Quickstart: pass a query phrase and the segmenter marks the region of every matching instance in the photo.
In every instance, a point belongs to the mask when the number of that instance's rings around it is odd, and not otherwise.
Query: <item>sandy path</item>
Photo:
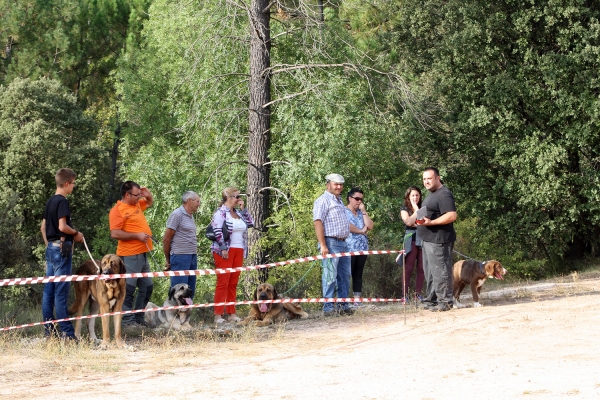
[[[600,295],[594,282],[574,295],[563,289],[559,297],[513,298],[478,309],[469,308],[440,313],[424,311],[409,314],[406,323],[399,307],[392,312],[295,321],[284,326],[264,328],[271,336],[269,340],[202,341],[192,345],[132,351],[114,349],[105,352],[85,349],[82,358],[93,358],[96,365],[103,357],[109,365],[96,372],[86,367],[84,374],[75,362],[47,356],[27,358],[20,354],[3,355],[4,372],[0,374],[0,394],[3,399],[33,398],[46,399],[79,397],[87,399],[128,398],[160,399],[230,398],[234,399],[266,397],[287,399],[328,398],[368,399],[541,398],[600,398]]]

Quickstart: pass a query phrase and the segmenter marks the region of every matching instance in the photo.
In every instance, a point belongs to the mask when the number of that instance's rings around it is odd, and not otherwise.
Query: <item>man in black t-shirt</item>
[[[83,242],[83,234],[72,227],[69,203],[66,196],[72,193],[75,183],[76,174],[71,169],[63,168],[56,173],[55,178],[57,188],[55,194],[47,201],[41,226],[41,231],[46,247],[45,255],[46,263],[46,276],[72,275],[72,241]],[[56,319],[69,318],[67,304],[70,288],[70,282],[56,282],[54,283],[45,283],[42,301],[42,312],[44,321],[50,321]],[[62,337],[68,339],[76,339],[71,321],[59,322],[62,333]],[[44,324],[45,336],[48,338],[57,333],[53,324]]]
[[[447,311],[451,309],[453,304],[452,285],[452,253],[456,235],[453,224],[457,217],[456,208],[453,196],[450,190],[441,183],[438,169],[429,166],[423,173],[423,181],[425,188],[430,192],[421,205],[427,207],[427,213],[423,223],[418,226],[418,235],[423,239],[423,262],[425,277],[427,284],[427,295],[423,302],[425,308],[434,311]]]

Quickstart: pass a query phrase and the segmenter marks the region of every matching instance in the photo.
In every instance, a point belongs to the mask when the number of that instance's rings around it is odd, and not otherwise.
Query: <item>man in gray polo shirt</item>
[[[313,211],[313,220],[321,255],[333,254],[347,252],[346,238],[350,235],[349,222],[340,194],[343,189],[344,178],[338,174],[328,174],[326,178],[326,191],[314,202]],[[350,257],[339,257],[322,259],[322,289],[324,298],[334,298],[337,282],[337,297],[344,298],[348,297],[351,276]],[[338,313],[343,314],[352,314],[353,310],[349,307],[349,303],[337,303],[337,311],[332,302],[324,303],[323,310],[325,317]]]
[[[171,213],[166,224],[167,228],[163,238],[163,249],[166,261],[166,266],[165,270],[180,271],[197,269],[197,245],[196,226],[192,214],[197,211],[200,205],[200,200],[198,194],[192,191],[186,191],[182,197],[182,205]],[[172,287],[180,283],[188,284],[192,291],[191,299],[193,299],[195,293],[196,283],[196,275],[188,276],[170,276],[171,286]]]

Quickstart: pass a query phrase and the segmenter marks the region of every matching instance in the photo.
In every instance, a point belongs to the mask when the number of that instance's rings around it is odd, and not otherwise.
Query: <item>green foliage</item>
[[[326,1],[322,22],[315,2],[280,1],[272,5],[270,186],[271,194],[269,229],[259,243],[273,262],[316,253],[311,204],[324,190],[323,176],[333,171],[344,175],[348,188],[361,186],[376,229],[369,235],[371,249],[401,248],[403,227],[398,214],[406,186],[420,183],[420,168],[431,163],[439,167],[459,206],[457,249],[476,258],[499,258],[514,275],[533,279],[558,270],[565,256],[597,255],[600,250],[598,98],[600,91],[597,69],[600,40],[600,8],[596,3],[564,0],[540,4],[529,1],[423,1]],[[77,228],[83,230],[96,258],[114,251],[117,242],[110,238],[105,206],[110,178],[105,149],[112,146],[114,126],[121,124],[117,180],[132,179],[151,189],[156,202],[146,213],[155,237],[161,240],[169,213],[180,205],[180,194],[189,189],[201,194],[202,205],[196,218],[200,239],[199,268],[213,267],[208,241],[201,237],[225,186],[244,188],[247,177],[248,134],[249,22],[242,1],[191,2],[178,0],[115,0],[46,2],[0,1],[0,36],[3,41],[0,68],[0,182],[6,189],[0,196],[0,242],[7,251],[0,264],[2,274],[39,275],[43,253],[38,232],[43,205],[54,189],[53,174],[60,167],[69,166],[78,173],[78,186],[70,199]],[[320,295],[320,265],[304,264],[270,269],[270,280],[284,290],[295,286],[290,295]],[[401,275],[391,255],[370,257],[365,271],[365,292],[386,297],[399,294]],[[212,299],[214,277],[199,278],[198,299]],[[165,298],[169,280],[159,279],[153,300],[160,303]],[[162,249],[156,249],[151,263],[156,271],[163,268]],[[246,297],[254,276],[248,273],[243,292]],[[88,256],[78,248],[74,265]],[[75,93],[84,112],[64,87]]]
[[[65,86],[73,91],[85,105],[109,100],[114,91],[108,77],[115,67],[115,63],[129,35],[135,37],[141,26],[149,0],[100,0],[90,1],[68,0],[58,1],[38,0],[28,1],[0,0],[0,36],[9,51],[5,50],[2,59],[6,71],[0,70],[0,83],[9,83],[16,77],[38,79],[42,77],[59,80]],[[6,7],[9,12],[1,12]]]
[[[20,235],[23,219],[22,211],[18,203],[18,196],[14,191],[9,189],[0,193],[0,246],[3,250],[0,254],[0,276],[14,276],[15,272],[21,269],[28,264],[28,250],[26,241]]]
[[[558,273],[546,259],[536,259],[531,252],[524,251],[522,246],[512,242],[512,238],[483,226],[477,217],[456,220],[455,226],[457,233],[457,240],[455,244],[455,250],[468,257],[481,261],[496,259],[501,261],[503,265],[509,272],[508,278],[539,279],[553,273]],[[464,259],[461,255],[455,254],[455,260]],[[562,272],[567,271],[563,268]]]
[[[121,146],[123,159],[122,174],[149,187],[155,195],[155,206],[146,213],[156,237],[163,232],[166,219],[183,190],[196,190],[201,194],[202,204],[197,221],[198,226],[205,226],[210,219],[222,188],[230,185],[242,188],[246,179],[248,99],[248,15],[228,2],[186,2],[171,0],[158,0],[151,5],[138,48],[128,48],[119,62],[121,109],[126,120],[126,136]],[[312,218],[312,203],[324,190],[323,176],[332,171],[343,173],[349,186],[358,185],[372,195],[369,204],[381,229],[389,220],[398,221],[399,195],[403,195],[404,188],[421,180],[406,164],[408,155],[400,146],[397,117],[382,108],[391,87],[379,76],[369,77],[364,66],[373,65],[373,60],[352,46],[353,39],[332,2],[326,9],[324,25],[315,24],[316,15],[306,8],[302,17],[287,18],[300,10],[286,3],[273,21],[271,34],[274,39],[271,57],[273,99],[271,123],[272,141],[269,156],[271,160],[272,216],[266,223],[271,227],[258,244],[268,252],[269,262],[317,253]],[[308,265],[271,269],[269,278],[289,289],[307,272]],[[293,291],[320,295],[320,271],[319,267],[313,269]],[[200,262],[212,265],[212,255],[200,251]],[[248,276],[243,294],[248,295],[254,277]]]
[[[597,115],[599,86],[597,70],[600,41],[599,28],[600,6],[590,2],[557,1],[548,6],[527,1],[436,1],[398,3],[400,9],[394,28],[396,39],[393,46],[398,48],[410,75],[418,77],[417,86],[432,104],[445,108],[445,113],[437,115],[437,124],[428,130],[406,131],[405,140],[415,144],[417,160],[442,166],[446,172],[444,178],[454,193],[462,211],[458,218],[477,218],[478,228],[491,243],[502,242],[509,246],[513,254],[524,254],[526,259],[545,259],[554,265],[565,256],[581,257],[585,253],[598,254],[600,242],[599,205],[598,199],[600,147]]]
[[[45,80],[36,81],[16,79],[8,87],[0,87],[0,182],[7,190],[5,199],[18,197],[18,205],[6,204],[7,217],[11,215],[19,219],[10,229],[17,242],[23,241],[31,246],[41,245],[40,225],[43,215],[44,205],[57,188],[53,177],[59,168],[69,167],[77,173],[77,186],[70,199],[73,223],[90,240],[104,208],[101,200],[106,190],[108,167],[105,156],[96,143],[96,126],[90,118],[86,117],[76,103],[75,97],[67,92],[57,81]],[[19,267],[19,275],[35,272]],[[15,257],[12,267],[19,266],[21,257]],[[42,252],[38,247],[36,254],[39,260],[43,259]]]

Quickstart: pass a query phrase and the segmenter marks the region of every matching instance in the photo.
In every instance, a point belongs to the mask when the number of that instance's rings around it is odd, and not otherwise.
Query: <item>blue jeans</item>
[[[322,259],[322,284],[323,296],[326,298],[334,298],[336,286],[337,283],[337,297],[344,298],[348,297],[351,273],[350,256],[344,257]],[[345,241],[329,237],[325,237],[326,245],[330,254],[347,252],[347,246]],[[334,311],[334,303],[326,302],[323,306],[323,312]],[[348,303],[337,303],[339,309],[345,309],[349,308]]]
[[[171,271],[197,270],[197,254],[170,254]],[[191,275],[189,276],[170,276],[171,287],[173,287],[177,284],[188,284],[192,292],[191,297],[193,301],[196,287],[196,275]]]
[[[42,303],[42,314],[44,321],[50,321],[55,319],[59,319],[68,318],[68,300],[70,289],[70,282],[52,282],[44,284]],[[46,276],[72,275],[72,253],[65,256],[60,255],[60,248],[50,244],[46,248],[45,256],[46,262]],[[60,328],[63,334],[68,337],[74,337],[74,329],[71,321],[59,322]],[[57,333],[53,324],[44,324],[45,336],[49,336],[54,333]],[[56,312],[56,318],[53,313]]]

